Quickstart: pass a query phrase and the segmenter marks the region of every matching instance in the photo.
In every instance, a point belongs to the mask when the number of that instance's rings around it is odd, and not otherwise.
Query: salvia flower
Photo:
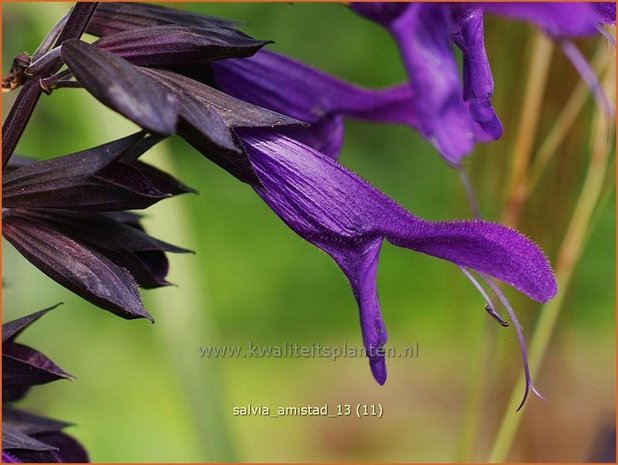
[[[14,340],[30,325],[53,308],[52,307],[3,324],[2,345],[2,381],[3,386],[2,433],[2,463],[27,462],[88,462],[88,456],[84,449],[75,439],[62,431],[70,424],[29,413],[15,408],[11,404],[24,396],[31,387],[62,379],[69,379],[70,375],[41,353]]]
[[[516,3],[481,2],[444,4],[426,3],[356,3],[351,6],[357,13],[387,28],[398,44],[412,90],[414,110],[421,123],[421,133],[434,144],[444,159],[453,166],[460,166],[462,157],[471,152],[475,142],[499,139],[503,129],[491,102],[494,84],[484,43],[483,20],[484,13],[493,13],[528,21],[537,25],[558,42],[591,88],[595,96],[612,113],[612,109],[603,95],[593,73],[582,56],[567,38],[594,34],[599,32],[601,24],[615,24],[615,5],[600,3]],[[463,85],[460,79],[452,44],[461,50],[463,57]]]
[[[537,301],[545,302],[556,294],[556,284],[550,266],[539,248],[523,236],[503,226],[482,221],[428,222],[416,217],[361,179],[328,157],[286,136],[267,130],[254,129],[241,131],[241,138],[261,182],[260,186],[253,186],[257,193],[292,230],[330,255],[341,268],[351,285],[359,307],[363,340],[370,358],[370,366],[375,379],[382,384],[386,378],[386,367],[382,349],[387,337],[379,306],[376,285],[376,276],[380,246],[385,239],[395,245],[450,261],[459,266],[492,276],[514,287]]]
[[[450,46],[449,11],[437,6],[409,10],[417,24],[414,39],[426,61],[414,57],[418,80],[447,82],[443,88],[403,86],[374,90],[354,86],[284,57],[261,49],[266,43],[233,31],[230,23],[164,8],[134,4],[105,4],[95,15],[88,31],[103,38],[91,45],[74,37],[48,52],[50,60],[60,60],[68,69],[39,81],[49,91],[65,87],[82,87],[107,106],[154,134],[152,143],[176,133],[211,160],[251,187],[294,232],[331,255],[349,280],[359,308],[362,335],[374,377],[381,385],[387,379],[383,348],[387,337],[377,297],[376,276],[380,248],[383,241],[455,263],[471,276],[470,271],[494,277],[543,303],[554,296],[557,287],[549,264],[536,244],[509,228],[483,221],[429,222],[416,217],[335,161],[341,145],[343,116],[406,124],[418,128],[457,164],[460,154],[469,150],[475,140],[498,138],[500,129],[496,118],[488,118],[483,106],[491,92],[486,87],[469,84],[470,101],[465,101],[458,80]],[[107,203],[113,212],[130,207],[120,201],[147,200],[132,190],[125,167],[131,163],[132,174],[144,175],[159,191],[168,192],[174,184],[167,176],[136,164],[137,154],[130,148],[118,151],[103,168],[94,160],[84,183],[81,172],[70,171],[69,180],[58,180],[43,166],[48,185],[31,187],[32,196],[12,187],[10,201],[36,202],[13,206],[4,219],[10,242],[54,279],[101,306],[126,317],[143,316],[136,289],[121,272],[127,269],[140,284],[163,284],[160,263],[143,253],[170,251],[170,246],[148,240],[125,213],[106,213],[90,203]],[[66,186],[66,196],[88,192],[79,208],[69,208],[57,187]],[[84,264],[97,261],[111,270],[101,283]],[[91,190],[93,180],[121,191],[108,199],[104,190]],[[464,23],[455,33],[463,46],[473,39]],[[56,258],[42,243],[62,248],[64,255]],[[470,51],[468,68],[476,66],[479,57]],[[96,233],[99,228],[114,231],[114,239]],[[425,97],[434,98],[437,114],[423,101]],[[8,181],[28,183],[28,176],[13,177]],[[444,81],[441,67],[445,67],[449,78]],[[395,12],[408,6],[393,6]]]

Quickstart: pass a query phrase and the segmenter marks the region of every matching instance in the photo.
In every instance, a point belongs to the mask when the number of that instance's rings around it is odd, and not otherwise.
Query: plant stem
[[[543,307],[535,329],[530,347],[530,359],[533,375],[538,372],[549,343],[577,264],[590,231],[591,220],[600,198],[605,181],[610,158],[611,146],[609,142],[610,122],[604,112],[601,110],[597,112],[593,126],[591,142],[591,155],[585,181],[559,252],[556,264],[556,278],[560,291],[557,296]],[[521,380],[514,389],[507,406],[492,449],[489,456],[489,462],[502,462],[506,460],[523,415],[514,412],[518,401],[518,392],[523,388]],[[614,92],[607,89],[613,87],[615,78],[614,67],[610,67],[605,84],[608,94],[613,96]]]
[[[509,226],[515,226],[521,214],[524,202],[527,182],[526,178],[536,132],[549,70],[553,48],[552,42],[541,31],[535,31],[533,39],[532,52],[528,68],[527,85],[515,148],[512,160],[510,181],[508,183],[508,196],[502,222]]]
[[[37,80],[30,80],[24,84],[16,98],[7,116],[2,128],[2,168],[5,167],[13,153],[24,131],[38,101],[42,92]]]
[[[28,123],[43,90],[39,85],[39,79],[35,77],[25,83],[7,116],[2,128],[2,169],[6,166],[16,147]],[[73,7],[58,37],[54,46],[57,47],[67,40],[81,37],[98,5],[96,2],[78,2]],[[42,69],[40,73],[43,77],[55,73],[61,66],[60,58],[56,57]]]
[[[543,172],[555,154],[581,112],[585,103],[590,95],[588,87],[585,82],[580,81],[572,93],[567,102],[556,119],[554,124],[537,152],[529,172],[527,189],[525,194],[526,198],[534,190],[542,176]],[[592,61],[592,67],[599,76],[605,71],[610,61],[607,58],[606,43],[600,43]]]

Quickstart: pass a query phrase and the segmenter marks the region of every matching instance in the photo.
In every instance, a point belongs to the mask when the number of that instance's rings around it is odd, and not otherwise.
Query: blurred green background
[[[4,322],[61,301],[65,303],[26,332],[20,340],[44,352],[78,379],[35,388],[22,404],[25,408],[75,423],[68,431],[84,443],[94,461],[444,461],[485,459],[510,392],[521,372],[514,332],[490,321],[476,292],[453,265],[384,244],[377,283],[391,346],[400,348],[418,342],[419,358],[388,360],[389,378],[385,386],[375,384],[365,359],[200,359],[200,345],[361,344],[356,305],[344,276],[328,257],[292,233],[251,190],[196,153],[180,139],[172,138],[145,156],[146,161],[165,167],[200,192],[160,203],[148,211],[145,226],[156,237],[195,250],[196,255],[171,256],[170,280],[179,286],[144,292],[146,306],[157,322],[124,321],[81,300],[47,278],[4,242],[3,254],[3,314]],[[588,461],[598,436],[615,422],[615,199],[612,193],[599,215],[568,294],[558,327],[536,383],[548,402],[531,398],[509,459],[521,461]],[[359,18],[339,4],[179,4],[175,6],[245,22],[241,29],[255,37],[276,41],[271,47],[351,81],[373,87],[402,82],[405,78],[396,48],[384,30]],[[457,176],[418,135],[406,128],[348,122],[342,162],[418,215],[428,219],[468,218],[469,214]],[[496,83],[495,104],[506,128],[502,140],[477,149],[467,160],[486,218],[498,221],[521,107],[532,26],[491,17],[486,23],[486,41]],[[92,146],[132,133],[136,127],[80,90],[66,89],[42,98],[17,152],[44,159]],[[590,99],[527,209],[520,228],[554,258],[585,173],[592,115],[597,109]],[[3,73],[18,52],[32,52],[50,27],[71,5],[57,3],[3,4]],[[339,404],[383,404],[384,418],[233,417],[232,408],[249,404],[271,406]],[[553,59],[535,147],[555,119],[579,79],[567,61],[557,52]],[[508,290],[529,338],[541,306]],[[471,392],[477,389],[479,359],[489,368],[489,384],[470,420],[466,408]],[[594,39],[577,43],[588,56],[596,47]],[[4,116],[15,95],[3,95]]]

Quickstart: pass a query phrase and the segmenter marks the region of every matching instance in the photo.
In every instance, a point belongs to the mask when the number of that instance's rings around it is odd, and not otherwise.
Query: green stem
[[[527,84],[511,166],[511,176],[508,185],[508,195],[503,217],[503,223],[513,227],[517,224],[523,208],[527,187],[527,175],[531,157],[545,90],[550,67],[553,45],[551,40],[538,30],[533,37],[532,53],[528,69]]]

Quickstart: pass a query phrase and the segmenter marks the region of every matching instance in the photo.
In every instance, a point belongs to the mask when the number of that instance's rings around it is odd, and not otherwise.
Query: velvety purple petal
[[[88,26],[87,33],[101,37],[121,32],[160,25],[173,24],[204,27],[214,26],[231,27],[236,23],[228,20],[190,12],[184,10],[146,3],[118,2],[102,2],[97,9]]]
[[[309,127],[291,126],[287,128],[282,128],[280,132],[309,146],[325,154],[333,159],[337,159],[343,146],[344,134],[344,124],[342,116],[337,114],[333,114],[326,116],[314,123]]]
[[[616,2],[593,2],[592,5],[595,10],[597,14],[597,21],[603,24],[612,24],[612,25],[616,23]]]
[[[3,385],[9,388],[33,386],[43,384],[61,379],[69,379],[72,377],[59,367],[47,357],[41,353],[27,346],[13,342],[3,343],[2,352],[2,361],[3,366],[2,373]]]
[[[122,57],[134,64],[148,66],[198,62],[202,63],[233,57],[239,58],[253,55],[270,41],[258,41],[236,30],[224,27],[214,26],[203,27],[171,25],[162,25],[128,31],[103,37],[94,44],[98,47]]]
[[[392,11],[387,5],[383,6],[391,13],[382,15],[379,5],[367,6],[360,4],[353,7],[358,13],[387,27],[397,42],[407,72],[412,94],[413,112],[417,122],[416,126],[422,135],[434,145],[449,164],[459,166],[462,158],[472,150],[475,142],[495,139],[501,133],[499,123],[487,111],[487,106],[483,101],[465,102],[459,77],[459,70],[451,47],[449,6],[431,3],[410,3],[399,6]],[[471,118],[471,111],[475,118],[481,120],[484,128]]]
[[[554,3],[542,2],[537,3],[531,2],[491,2],[489,3],[473,3],[472,6],[482,8],[485,12],[513,18],[526,21],[541,27],[545,32],[554,37],[566,37],[591,35],[597,33],[597,24],[600,20],[599,9],[593,3],[577,2],[558,2]]]
[[[325,116],[335,113],[339,113],[349,116],[388,122],[407,124],[415,121],[408,101],[411,95],[399,87],[379,90],[378,91],[356,86],[317,70],[283,55],[263,50],[253,56],[245,59],[233,59],[212,63],[213,75],[218,86],[225,92],[238,98],[309,123],[315,123]],[[397,109],[390,108],[394,104],[398,104]],[[402,111],[402,101],[407,111]]]
[[[128,271],[120,267],[98,252],[83,244],[69,238],[41,223],[13,215],[10,210],[3,214],[3,235],[21,254],[43,272],[63,286],[98,306],[126,319],[143,318],[152,319],[143,307],[135,281]]]
[[[464,100],[469,101],[472,118],[476,121],[491,138],[496,139],[500,138],[502,134],[502,126],[491,104],[494,84],[489,62],[485,49],[484,41],[483,12],[482,8],[468,8],[464,6],[450,6],[450,33],[452,41],[461,49],[463,56],[463,80]]]
[[[160,139],[153,137],[144,138],[145,133],[141,132],[91,149],[26,165],[6,173],[3,184],[3,206],[13,208],[66,208],[78,210],[108,211],[145,208],[163,199],[189,192],[189,188],[167,174],[135,159]]]
[[[448,11],[444,6],[437,4],[412,4],[388,27],[398,43],[407,72],[414,97],[413,104],[419,121],[421,134],[433,143],[448,163],[459,166],[461,157],[467,154],[471,151],[475,141],[472,120],[464,103],[458,68],[451,48],[448,26]]]
[[[58,307],[61,304],[57,304],[42,310],[8,322],[2,325],[2,343],[14,340],[21,332],[48,312]]]
[[[369,349],[381,346],[386,336],[380,318],[374,278],[379,245],[384,238],[396,245],[444,259],[495,277],[537,300],[545,302],[556,293],[556,284],[549,264],[538,247],[523,236],[503,226],[480,221],[440,222],[427,222],[414,216],[364,181],[326,156],[290,138],[260,130],[245,130],[240,133],[248,155],[263,185],[254,187],[258,194],[288,226],[301,236],[333,256],[350,281],[359,302],[364,339]],[[382,356],[371,360],[374,374],[379,383],[384,372]]]
[[[408,86],[402,86],[373,90],[350,84],[285,56],[263,49],[251,58],[224,60],[212,64],[212,75],[218,87],[225,92],[238,98],[311,124],[309,127],[296,127],[283,130],[286,134],[290,134],[309,145],[336,158],[341,145],[342,131],[342,123],[339,115],[370,121],[400,124],[416,127],[418,123],[412,104],[412,96]]]

